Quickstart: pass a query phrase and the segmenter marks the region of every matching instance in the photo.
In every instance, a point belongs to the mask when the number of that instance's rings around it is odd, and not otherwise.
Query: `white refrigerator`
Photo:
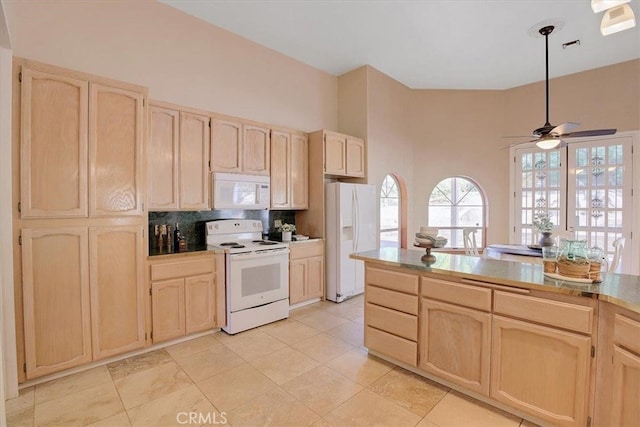
[[[375,185],[333,182],[325,184],[326,252],[326,298],[331,301],[342,302],[347,298],[364,292],[364,262],[348,258],[351,253],[360,252],[377,249],[379,240],[378,219],[378,197],[377,190]]]

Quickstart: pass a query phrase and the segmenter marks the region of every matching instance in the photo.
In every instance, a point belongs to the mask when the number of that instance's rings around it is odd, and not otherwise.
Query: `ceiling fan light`
[[[636,25],[634,12],[628,4],[623,4],[623,5],[607,10],[603,16],[600,28],[602,35],[606,36],[624,30],[634,27]]]
[[[536,146],[541,149],[546,150],[553,149],[559,146],[562,142],[560,138],[543,138],[536,142]]]
[[[596,14],[623,4],[630,2],[630,0],[591,0],[591,6],[594,13]]]

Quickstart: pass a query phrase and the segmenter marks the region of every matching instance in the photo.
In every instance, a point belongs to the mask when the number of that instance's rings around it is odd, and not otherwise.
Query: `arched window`
[[[428,227],[437,227],[440,234],[448,239],[447,247],[456,248],[464,248],[463,237],[463,228],[475,228],[479,231],[476,235],[479,246],[484,246],[485,230],[485,208],[486,204],[484,195],[477,185],[471,179],[460,177],[449,177],[437,184],[430,196],[428,210]]]
[[[399,237],[400,201],[400,195],[397,180],[391,175],[386,175],[381,186],[380,199],[380,247],[399,247],[400,238]]]

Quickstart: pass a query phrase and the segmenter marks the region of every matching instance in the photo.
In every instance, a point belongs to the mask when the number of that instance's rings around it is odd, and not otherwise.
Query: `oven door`
[[[251,253],[228,254],[227,279],[228,311],[233,312],[259,306],[276,301],[288,298],[289,294],[289,248],[284,248]]]

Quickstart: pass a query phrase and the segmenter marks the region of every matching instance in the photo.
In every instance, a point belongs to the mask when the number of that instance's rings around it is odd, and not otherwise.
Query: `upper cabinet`
[[[365,178],[365,161],[366,157],[364,140],[351,136],[325,130],[312,133],[317,137],[322,137],[324,148],[324,174],[341,177],[352,177]]]
[[[162,211],[173,210],[209,210],[209,158],[210,136],[210,120],[207,114],[189,110],[163,103],[153,102],[150,107],[149,166],[149,209]]]
[[[217,172],[243,173],[268,176],[270,171],[270,132],[268,128],[223,119],[213,118],[212,122],[211,141],[211,170]]]
[[[143,187],[142,176],[143,128],[143,103],[146,90],[140,87],[112,82],[107,85],[52,71],[23,67],[21,73],[21,196],[20,205],[22,218],[137,216],[142,214]]]
[[[276,209],[308,209],[308,140],[306,134],[293,133],[277,130],[271,130],[271,208]]]

